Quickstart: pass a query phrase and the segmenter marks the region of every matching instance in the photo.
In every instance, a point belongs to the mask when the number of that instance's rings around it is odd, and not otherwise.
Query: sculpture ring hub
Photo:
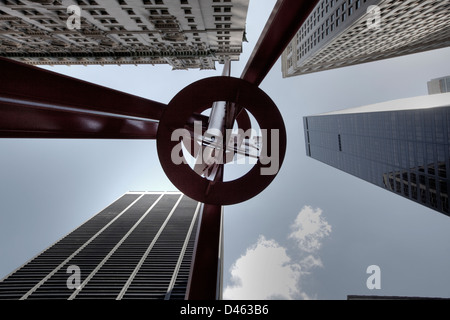
[[[170,181],[182,192],[193,199],[206,204],[223,205],[230,205],[243,202],[254,197],[268,187],[277,175],[285,156],[287,140],[286,130],[281,114],[272,100],[260,88],[244,80],[230,77],[212,77],[195,82],[178,93],[172,100],[164,112],[159,124],[157,136],[157,145],[158,155],[163,169]],[[247,111],[253,115],[262,133],[262,146],[257,155],[254,166],[244,176],[232,181],[224,181],[220,177],[223,173],[223,164],[230,161],[225,159],[230,152],[232,156],[238,151],[236,141],[230,143],[230,137],[224,133],[231,129],[237,117],[238,112],[231,116],[229,105],[240,112]],[[217,102],[223,102],[227,106],[224,114],[224,125],[218,133],[211,134],[204,124],[201,133],[202,139],[186,136],[196,129],[187,127],[193,115],[198,114],[208,109]],[[191,168],[188,163],[174,159],[180,153],[184,153],[181,148],[181,144],[186,145],[186,139],[199,143],[186,152],[196,156],[202,150],[201,155],[208,154],[207,165],[220,164],[208,168],[215,168],[214,179],[204,178]],[[208,122],[210,126],[218,118],[211,114]],[[182,139],[173,132],[185,132]]]

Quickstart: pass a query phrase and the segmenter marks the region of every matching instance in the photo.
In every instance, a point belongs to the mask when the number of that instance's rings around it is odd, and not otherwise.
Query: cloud
[[[301,271],[301,265],[292,262],[290,257],[286,254],[286,249],[273,240],[268,240],[263,236],[260,237],[255,245],[247,249],[246,253],[237,260],[232,267],[231,271],[232,281],[233,285],[226,288],[224,292],[224,299],[241,300],[239,299],[264,300],[274,298],[291,299],[299,293],[296,285],[300,279]]]
[[[294,223],[291,227],[292,231],[288,238],[295,240],[300,249],[307,252],[314,252],[319,250],[322,244],[322,240],[330,234],[332,229],[326,220],[322,216],[322,212],[321,208],[315,209],[309,206],[305,206],[298,215]]]
[[[315,255],[321,247],[323,239],[331,233],[331,227],[322,216],[322,210],[305,206],[298,215],[290,228],[291,232],[287,238],[294,240],[297,259],[293,259],[288,253],[288,249],[274,240],[267,240],[262,234],[255,244],[247,249],[245,254],[240,257],[231,267],[231,284],[225,288],[223,296],[225,300],[256,300],[279,299],[312,299],[303,289],[304,281],[314,268],[323,267],[320,257]]]

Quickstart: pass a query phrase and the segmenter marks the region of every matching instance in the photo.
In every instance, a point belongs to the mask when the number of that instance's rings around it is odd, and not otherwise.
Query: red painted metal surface
[[[263,80],[272,68],[296,33],[319,1],[317,0],[278,0],[266,25],[242,74],[241,78],[254,84],[259,86]]]
[[[282,117],[273,101],[258,87],[241,79],[226,77],[213,77],[198,81],[185,88],[171,100],[159,124],[157,139],[158,156],[163,169],[170,181],[182,192],[193,199],[204,203],[216,205],[230,205],[245,201],[255,196],[261,192],[272,182],[276,175],[262,175],[260,172],[274,163],[264,164],[259,160],[247,174],[236,180],[215,183],[201,177],[186,163],[176,164],[173,160],[173,152],[179,144],[178,140],[172,141],[173,130],[184,128],[187,120],[195,112],[206,106],[210,106],[215,101],[225,101],[232,102],[239,106],[243,106],[253,114],[261,129],[269,131],[267,137],[270,140],[264,141],[267,149],[267,155],[271,155],[273,151],[271,149],[272,145],[270,141],[272,130],[278,130],[278,159],[279,168],[282,166],[286,150],[287,140],[286,131]]]
[[[274,9],[243,73],[241,78],[255,85],[259,86],[315,6],[319,1],[304,0],[279,0],[276,4]],[[217,284],[217,271],[219,267],[220,224],[221,214],[221,206],[213,205],[205,205],[204,214],[200,228],[189,287],[186,299],[191,300],[213,300],[217,298],[216,294],[218,289]],[[246,129],[251,127],[247,112],[242,112],[241,116],[237,118]],[[250,188],[254,187],[246,185]]]
[[[193,261],[186,296],[186,300],[214,300],[218,299],[218,293],[217,291],[221,289],[218,285],[218,275],[221,262],[220,255],[222,220],[222,206],[214,205],[204,205],[198,232],[196,242]]]
[[[69,77],[6,59],[0,58],[0,137],[47,138],[92,138],[115,139],[155,139],[158,123],[166,109],[166,105]],[[241,77],[255,86],[259,86],[319,0],[278,0],[270,17]],[[199,230],[188,292],[186,298],[190,300],[216,300],[222,212],[221,202],[225,200],[219,197],[212,201],[218,204],[205,204]],[[241,197],[244,190],[256,189],[250,192],[257,194],[260,187],[255,181],[234,186],[236,197]],[[174,114],[175,120],[182,118],[182,126],[188,125],[196,119],[207,123],[205,118],[191,113],[187,115]],[[246,130],[251,127],[248,115],[243,108],[238,120],[240,128]],[[277,128],[277,120],[271,124],[268,118],[265,124],[268,128]],[[185,185],[193,187],[194,182],[186,179]],[[202,184],[195,192],[206,192]],[[189,99],[198,99],[198,92]],[[256,116],[258,119],[258,110],[254,109]],[[199,109],[207,107],[200,105]],[[264,113],[264,107],[260,112]],[[216,194],[220,195],[220,189]]]
[[[64,111],[53,109],[42,109],[31,107],[23,103],[3,102],[0,101],[0,138],[24,138],[93,139],[155,139],[158,127],[158,122],[153,122],[83,113]]]
[[[95,138],[126,139],[155,139],[157,123],[167,105],[94,84],[0,57],[0,137],[47,138]]]

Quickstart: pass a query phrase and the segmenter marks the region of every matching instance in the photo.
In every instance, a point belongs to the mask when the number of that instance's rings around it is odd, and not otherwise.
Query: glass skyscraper
[[[364,180],[449,216],[448,192],[449,188],[450,130],[450,94],[447,93],[399,100],[312,116],[308,116],[303,118],[306,147],[306,152],[308,156]]]
[[[185,299],[190,277],[194,249],[201,212],[201,204],[180,193],[130,192],[123,196],[75,230],[0,281],[0,300],[79,299],[138,299],[181,300]]]

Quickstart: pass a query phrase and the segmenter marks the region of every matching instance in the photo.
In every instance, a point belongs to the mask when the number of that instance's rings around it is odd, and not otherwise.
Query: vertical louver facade
[[[201,204],[179,193],[130,192],[124,195],[88,221],[8,276],[0,282],[0,300],[73,299],[148,299],[171,300],[185,299],[198,225]]]

